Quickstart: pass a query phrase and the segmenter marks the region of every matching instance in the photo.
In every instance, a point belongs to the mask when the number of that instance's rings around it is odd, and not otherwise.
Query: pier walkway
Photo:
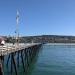
[[[19,44],[18,45],[16,44],[12,45],[14,44],[7,44],[3,46],[0,46],[0,56],[6,55],[10,53],[14,52],[25,49],[31,47],[38,45],[40,45],[40,43],[32,43],[26,44],[23,43]]]
[[[41,46],[43,44],[39,43],[28,43],[30,44],[26,43],[28,44],[21,43],[19,44],[5,44],[4,46],[0,46],[0,75],[13,75],[13,72],[15,72],[15,75],[19,75],[19,70],[21,63],[23,66],[24,73],[25,71],[27,74],[28,69],[27,71],[26,69],[27,64],[29,66],[30,62],[32,62],[32,61],[36,56],[38,52],[38,50]],[[6,69],[5,65],[6,67],[7,65],[7,71],[4,70],[5,67]]]

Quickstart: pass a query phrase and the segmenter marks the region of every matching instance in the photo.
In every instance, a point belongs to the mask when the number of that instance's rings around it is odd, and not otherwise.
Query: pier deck
[[[18,43],[14,44],[5,44],[4,46],[0,46],[0,75],[6,75],[7,72],[7,75],[13,75],[14,71],[15,73],[15,75],[19,75],[19,71],[20,65],[21,63],[23,65],[23,69],[24,73],[28,73],[27,67],[30,65],[30,61],[31,63],[36,56],[38,52],[39,47],[40,49],[41,44],[39,43],[32,43],[26,44],[22,43],[16,44]],[[7,71],[4,70],[4,67],[7,68]]]
[[[0,46],[0,56],[3,56],[8,54],[14,52],[28,48],[34,46],[41,44],[39,43],[30,43],[28,44],[17,44],[19,45],[15,44],[14,45],[12,44],[7,44],[3,46]]]

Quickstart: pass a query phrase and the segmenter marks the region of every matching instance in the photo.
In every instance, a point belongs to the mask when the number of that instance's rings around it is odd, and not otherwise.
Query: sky
[[[16,13],[18,9],[19,11],[19,32],[21,36],[27,36],[42,35],[70,35],[75,36],[75,0],[0,0],[0,35],[8,35],[6,36],[11,35],[12,37],[12,35],[14,36],[15,35],[16,25]]]

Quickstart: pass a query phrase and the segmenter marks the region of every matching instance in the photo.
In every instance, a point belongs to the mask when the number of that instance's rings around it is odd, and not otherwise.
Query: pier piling
[[[5,50],[2,49],[3,50],[3,52],[1,51],[1,53],[0,53],[0,75],[5,75],[6,73],[10,73],[8,75],[13,75],[13,71],[15,73],[15,75],[18,75],[19,74],[19,69],[22,63],[22,66],[23,66],[23,70],[26,75],[28,73],[29,67],[31,62],[32,62],[33,59],[36,56],[37,50],[40,47],[41,44],[32,44],[24,47],[24,46],[21,47],[20,46],[19,47],[15,49],[15,47],[12,47],[12,48],[8,47],[8,51],[7,48]],[[6,71],[4,71],[4,62],[6,63],[5,65],[6,65],[7,68],[7,72]],[[5,61],[4,61],[4,57],[7,57],[5,58]],[[3,48],[3,47],[2,48]],[[6,50],[6,51],[5,50]],[[1,54],[2,53],[2,54]]]

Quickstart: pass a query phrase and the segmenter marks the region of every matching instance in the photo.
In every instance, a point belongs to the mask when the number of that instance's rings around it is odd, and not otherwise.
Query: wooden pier
[[[19,74],[19,72],[18,71],[22,61],[23,70],[26,74],[28,70],[26,68],[28,67],[25,67],[30,65],[30,63],[36,55],[38,51],[39,47],[40,49],[41,44],[39,43],[32,43],[30,44],[18,44],[12,45],[8,44],[10,45],[0,46],[0,75],[9,75],[13,75],[13,71],[14,73],[14,75],[20,75]],[[4,66],[7,66],[8,69],[9,67],[8,74],[7,73],[7,71],[4,71]]]

